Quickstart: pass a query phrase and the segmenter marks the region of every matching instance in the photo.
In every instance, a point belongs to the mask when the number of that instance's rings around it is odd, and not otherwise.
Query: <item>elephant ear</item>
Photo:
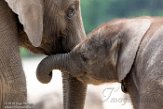
[[[13,12],[17,14],[20,22],[23,26],[24,27],[24,31],[25,31],[29,39],[33,46],[37,47],[40,46],[42,40],[43,28],[43,9],[41,0],[5,0],[8,4],[10,8],[11,8]]]
[[[151,21],[147,19],[132,19],[128,20],[128,21],[124,23],[124,26],[121,32],[122,32],[123,35],[121,37],[122,40],[120,41],[122,42],[119,54],[118,61],[117,66],[118,64],[117,68],[119,80],[121,82],[127,75],[130,71],[134,62],[134,61],[136,57],[137,52],[139,48],[139,46],[145,34],[148,30],[150,27]]]

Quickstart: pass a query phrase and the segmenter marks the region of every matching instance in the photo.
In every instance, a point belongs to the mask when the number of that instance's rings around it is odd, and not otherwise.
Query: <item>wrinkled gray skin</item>
[[[5,104],[10,107],[11,105],[7,103],[14,102],[18,102],[22,103],[27,101],[27,97],[25,76],[23,70],[20,56],[19,51],[19,46],[25,47],[33,52],[38,53],[47,54],[47,55],[59,53],[64,53],[69,51],[85,37],[85,34],[80,13],[80,0],[0,0],[0,109],[5,109]],[[83,109],[85,90],[87,86],[81,83],[81,82],[70,75],[66,73],[63,74],[64,90],[64,109]],[[77,97],[81,97],[80,101],[81,102],[77,101]],[[12,105],[10,109],[15,109]],[[44,81],[45,84],[48,81]]]
[[[119,19],[115,20],[103,25],[92,32],[88,35],[89,37],[76,46],[70,53],[50,56],[44,59],[39,65],[37,71],[37,76],[40,81],[44,79],[51,79],[51,76],[48,74],[54,69],[59,69],[70,72],[70,74],[77,78],[81,81],[86,84],[98,84],[108,82],[120,82],[123,80],[125,81],[127,90],[130,95],[135,109],[162,109],[163,105],[163,61],[163,24],[163,18],[155,17],[139,17],[141,18],[129,19]]]

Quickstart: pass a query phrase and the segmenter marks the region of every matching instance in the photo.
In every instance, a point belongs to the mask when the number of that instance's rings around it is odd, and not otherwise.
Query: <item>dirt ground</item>
[[[48,84],[42,84],[38,81],[37,81],[35,73],[37,65],[38,65],[42,58],[29,58],[27,59],[23,59],[23,67],[26,75],[27,83],[28,95],[28,99],[29,103],[36,104],[39,108],[40,109],[58,109],[54,106],[59,106],[59,109],[61,109],[61,106],[58,105],[62,105],[62,83],[61,72],[57,70],[53,71],[53,77],[52,81]],[[91,85],[88,86],[87,98],[86,103],[85,109],[129,109],[133,109],[128,95],[124,94],[121,90],[120,85],[119,83],[114,83],[112,84],[105,84],[97,86]],[[44,104],[45,105],[40,105],[40,103]]]

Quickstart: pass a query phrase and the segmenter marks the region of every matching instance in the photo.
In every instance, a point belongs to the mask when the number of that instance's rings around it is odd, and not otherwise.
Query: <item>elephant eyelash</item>
[[[77,6],[73,5],[69,7],[67,11],[67,18],[70,19],[75,15],[76,11],[76,7]]]

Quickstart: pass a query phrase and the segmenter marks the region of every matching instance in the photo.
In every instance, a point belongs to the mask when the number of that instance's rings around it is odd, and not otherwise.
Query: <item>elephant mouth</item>
[[[102,81],[95,78],[90,75],[87,74],[89,73],[84,72],[83,75],[78,76],[80,77],[77,77],[78,80],[85,84],[90,84],[99,85],[103,83]]]
[[[43,48],[40,48],[41,53],[49,56],[50,55],[54,55],[58,53],[64,53],[60,50],[52,49],[51,50],[47,50]]]

